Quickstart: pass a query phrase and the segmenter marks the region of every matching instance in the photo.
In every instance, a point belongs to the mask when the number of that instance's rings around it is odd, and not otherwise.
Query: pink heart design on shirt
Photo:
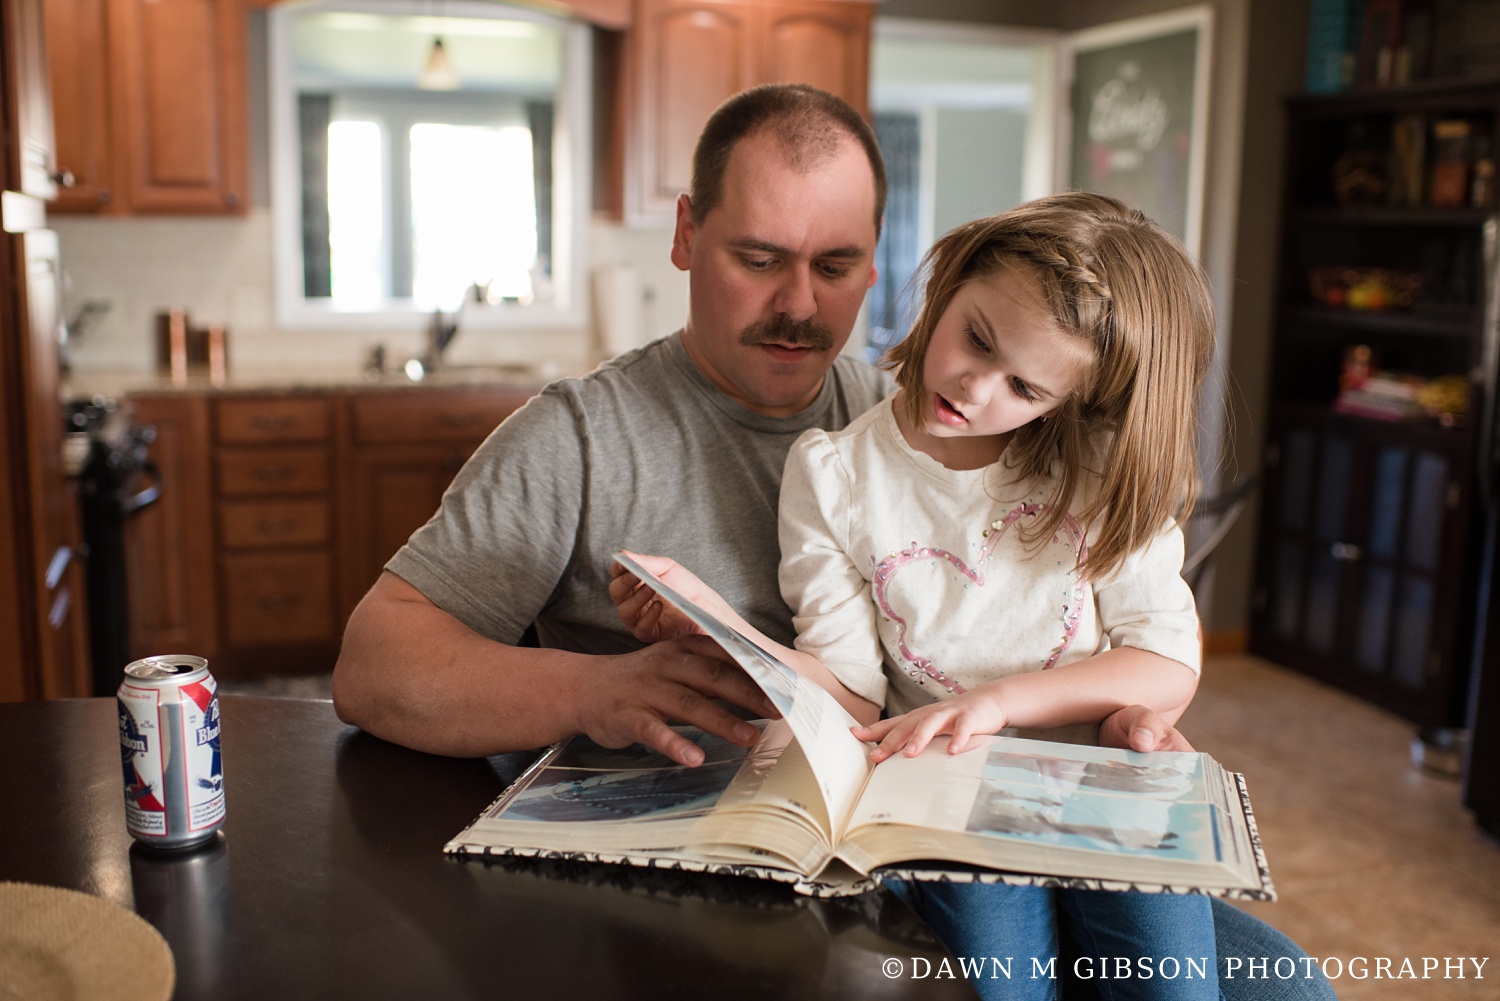
[[[948,693],[961,694],[967,689],[934,665],[930,659],[910,649],[906,642],[908,623],[892,608],[887,591],[899,571],[913,563],[928,560],[944,560],[977,586],[983,587],[986,583],[982,570],[1000,539],[1014,523],[1024,517],[1037,517],[1050,510],[1050,506],[1026,501],[1012,509],[985,531],[977,569],[970,568],[960,556],[943,549],[921,546],[914,542],[908,549],[892,554],[876,564],[873,576],[873,597],[884,615],[898,624],[897,647],[909,666],[907,672],[921,684],[930,679],[940,683]],[[1079,580],[1074,586],[1070,599],[1062,609],[1063,635],[1059,644],[1052,649],[1043,669],[1051,668],[1071,644],[1079,625],[1084,597],[1084,585]],[[1072,515],[1065,515],[1054,538],[1054,542],[1062,542],[1061,536],[1066,535],[1080,562],[1086,559],[1087,549],[1083,529]]]

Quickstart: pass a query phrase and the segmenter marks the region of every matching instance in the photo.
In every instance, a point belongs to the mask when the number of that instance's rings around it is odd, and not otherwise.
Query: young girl
[[[799,634],[791,663],[818,679],[864,722],[883,706],[889,718],[853,729],[878,762],[896,753],[915,755],[938,734],[950,734],[949,753],[962,752],[974,735],[1097,723],[1122,707],[1142,703],[1175,722],[1196,688],[1200,651],[1193,596],[1180,576],[1184,542],[1175,521],[1195,498],[1195,398],[1214,346],[1212,309],[1203,273],[1174,239],[1139,213],[1103,196],[1076,192],[1046,198],[959,227],[941,238],[927,256],[923,304],[911,334],[890,353],[898,390],[840,432],[808,431],[793,447],[786,462],[780,506],[781,586]],[[1204,958],[1216,969],[1211,911],[1206,897],[911,882],[903,892],[958,956],[1055,956],[1057,923],[1065,922],[1086,957],[1125,957],[1136,976],[1108,982],[1105,997],[1217,998],[1217,980],[1141,979],[1143,963]],[[632,580],[613,590],[623,619],[641,639],[687,630],[646,593],[628,591]],[[1044,979],[978,982],[1006,997],[1050,997],[1055,984]]]

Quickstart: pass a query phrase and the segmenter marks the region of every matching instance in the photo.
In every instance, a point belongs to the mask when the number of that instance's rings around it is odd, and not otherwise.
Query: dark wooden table
[[[529,760],[524,754],[465,761],[411,752],[340,724],[328,702],[224,696],[221,711],[228,819],[219,837],[206,850],[171,856],[134,846],[125,829],[115,703],[109,699],[0,704],[0,759],[8,763],[6,821],[0,824],[0,878],[84,890],[135,910],[163,932],[177,961],[177,999],[424,999],[611,999],[973,998],[964,981],[909,978],[914,958],[936,965],[947,955],[905,906],[883,892],[844,900],[811,900],[762,881],[576,864],[460,861],[441,854],[442,846],[493,800]],[[885,959],[901,959],[908,975],[889,980],[881,969]]]

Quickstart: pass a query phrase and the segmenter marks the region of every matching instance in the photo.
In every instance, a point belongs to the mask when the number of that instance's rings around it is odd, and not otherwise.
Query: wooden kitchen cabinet
[[[86,592],[82,571],[81,526],[76,493],[63,468],[61,450],[63,423],[58,391],[58,337],[61,287],[56,235],[47,230],[2,235],[13,251],[16,274],[4,276],[16,295],[19,370],[25,373],[17,399],[7,404],[6,429],[24,443],[24,465],[18,479],[6,483],[27,513],[20,549],[29,551],[18,567],[28,571],[22,590],[22,605],[31,621],[25,624],[32,641],[26,660],[25,696],[35,698],[81,697],[93,694],[87,637]]]
[[[233,446],[302,443],[325,446],[331,437],[331,411],[328,399],[324,395],[297,397],[225,399],[219,401],[216,409],[217,425],[216,438],[220,443]]]
[[[64,467],[62,454],[63,414],[59,392],[59,332],[61,324],[61,272],[56,234],[45,228],[45,198],[50,196],[52,143],[43,42],[43,12],[40,0],[7,0],[0,8],[0,190],[0,356],[0,418],[6,431],[0,457],[6,476],[0,515],[0,700],[88,696],[92,694],[77,489]]]
[[[217,398],[199,393],[133,394],[135,421],[156,428],[151,454],[163,486],[160,500],[126,521],[132,657],[181,652],[205,656],[230,677],[266,666],[263,647],[320,640],[323,655],[334,638],[330,528],[331,406],[326,398]]]
[[[163,487],[159,500],[124,522],[132,658],[171,653],[192,654],[213,658],[218,648],[217,609],[212,505],[210,405],[207,397],[195,394],[132,395],[135,422],[155,427],[156,438],[149,451]]]
[[[49,76],[54,108],[55,155],[59,184],[50,210],[61,212],[96,212],[108,208],[116,195],[108,124],[110,116],[105,26],[108,0],[45,0]]]
[[[536,389],[487,386],[462,388],[342,389],[288,393],[165,392],[132,396],[137,422],[157,427],[151,454],[160,471],[161,499],[126,522],[133,656],[174,652],[204,655],[224,678],[330,670],[348,614],[408,536],[431,516],[454,475],[490,431],[534,393]]]
[[[763,79],[765,83],[805,83],[839,95],[868,118],[868,76],[872,6],[859,0],[834,0],[830,2],[755,5],[761,21],[757,32],[761,39]]]
[[[334,404],[327,394],[226,397],[214,401],[216,551],[221,629],[219,663],[231,675],[256,674],[302,664],[309,669],[326,666],[338,639],[340,622],[335,618],[333,500],[329,471],[334,463]]]
[[[57,171],[67,182],[54,205],[56,211],[114,214],[239,213],[247,208],[248,152],[247,36],[243,0],[46,0],[48,43],[58,148]]]
[[[344,578],[342,584],[343,619],[379,576],[390,557],[434,512],[453,477],[488,434],[533,394],[530,389],[477,389],[355,394],[350,401],[350,446],[347,459],[348,492],[341,503]]]
[[[14,166],[3,173],[16,177],[5,185],[35,198],[49,199],[54,195],[55,139],[47,74],[45,40],[46,21],[41,0],[17,0],[6,5],[4,24],[0,28],[15,39],[5,52],[5,61],[13,63],[13,85],[5,89],[13,103],[15,125],[8,155],[15,158]]]
[[[332,568],[325,554],[316,552],[279,551],[263,553],[237,553],[224,557],[223,592],[225,605],[233,611],[225,616],[225,642],[235,673],[272,673],[288,661],[306,663],[309,669],[328,669],[332,660],[302,659],[300,649],[296,655],[270,658],[258,652],[247,657],[245,652],[273,645],[308,644],[321,651],[336,637],[331,636],[333,600]]]
[[[862,0],[773,0],[757,3],[728,0],[639,0],[626,42],[623,97],[616,140],[622,145],[623,215],[633,225],[671,224],[678,195],[690,186],[692,149],[709,115],[724,100],[743,89],[763,83],[807,83],[840,95],[862,113],[868,114],[868,69],[873,5]]]

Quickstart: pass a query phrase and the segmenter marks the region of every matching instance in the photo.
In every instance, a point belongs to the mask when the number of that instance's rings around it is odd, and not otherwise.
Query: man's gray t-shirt
[[[640,647],[622,627],[607,593],[613,552],[620,549],[672,557],[699,576],[768,637],[792,644],[791,613],[778,592],[777,504],[784,460],[794,440],[809,427],[837,429],[881,400],[890,383],[872,367],[848,358],[837,359],[814,402],[794,417],[763,417],[731,400],[698,370],[675,334],[624,354],[583,377],[555,381],[498,427],[458,474],[435,514],[386,566],[481,636],[511,644],[535,621],[542,645],[593,654],[619,653]]]

